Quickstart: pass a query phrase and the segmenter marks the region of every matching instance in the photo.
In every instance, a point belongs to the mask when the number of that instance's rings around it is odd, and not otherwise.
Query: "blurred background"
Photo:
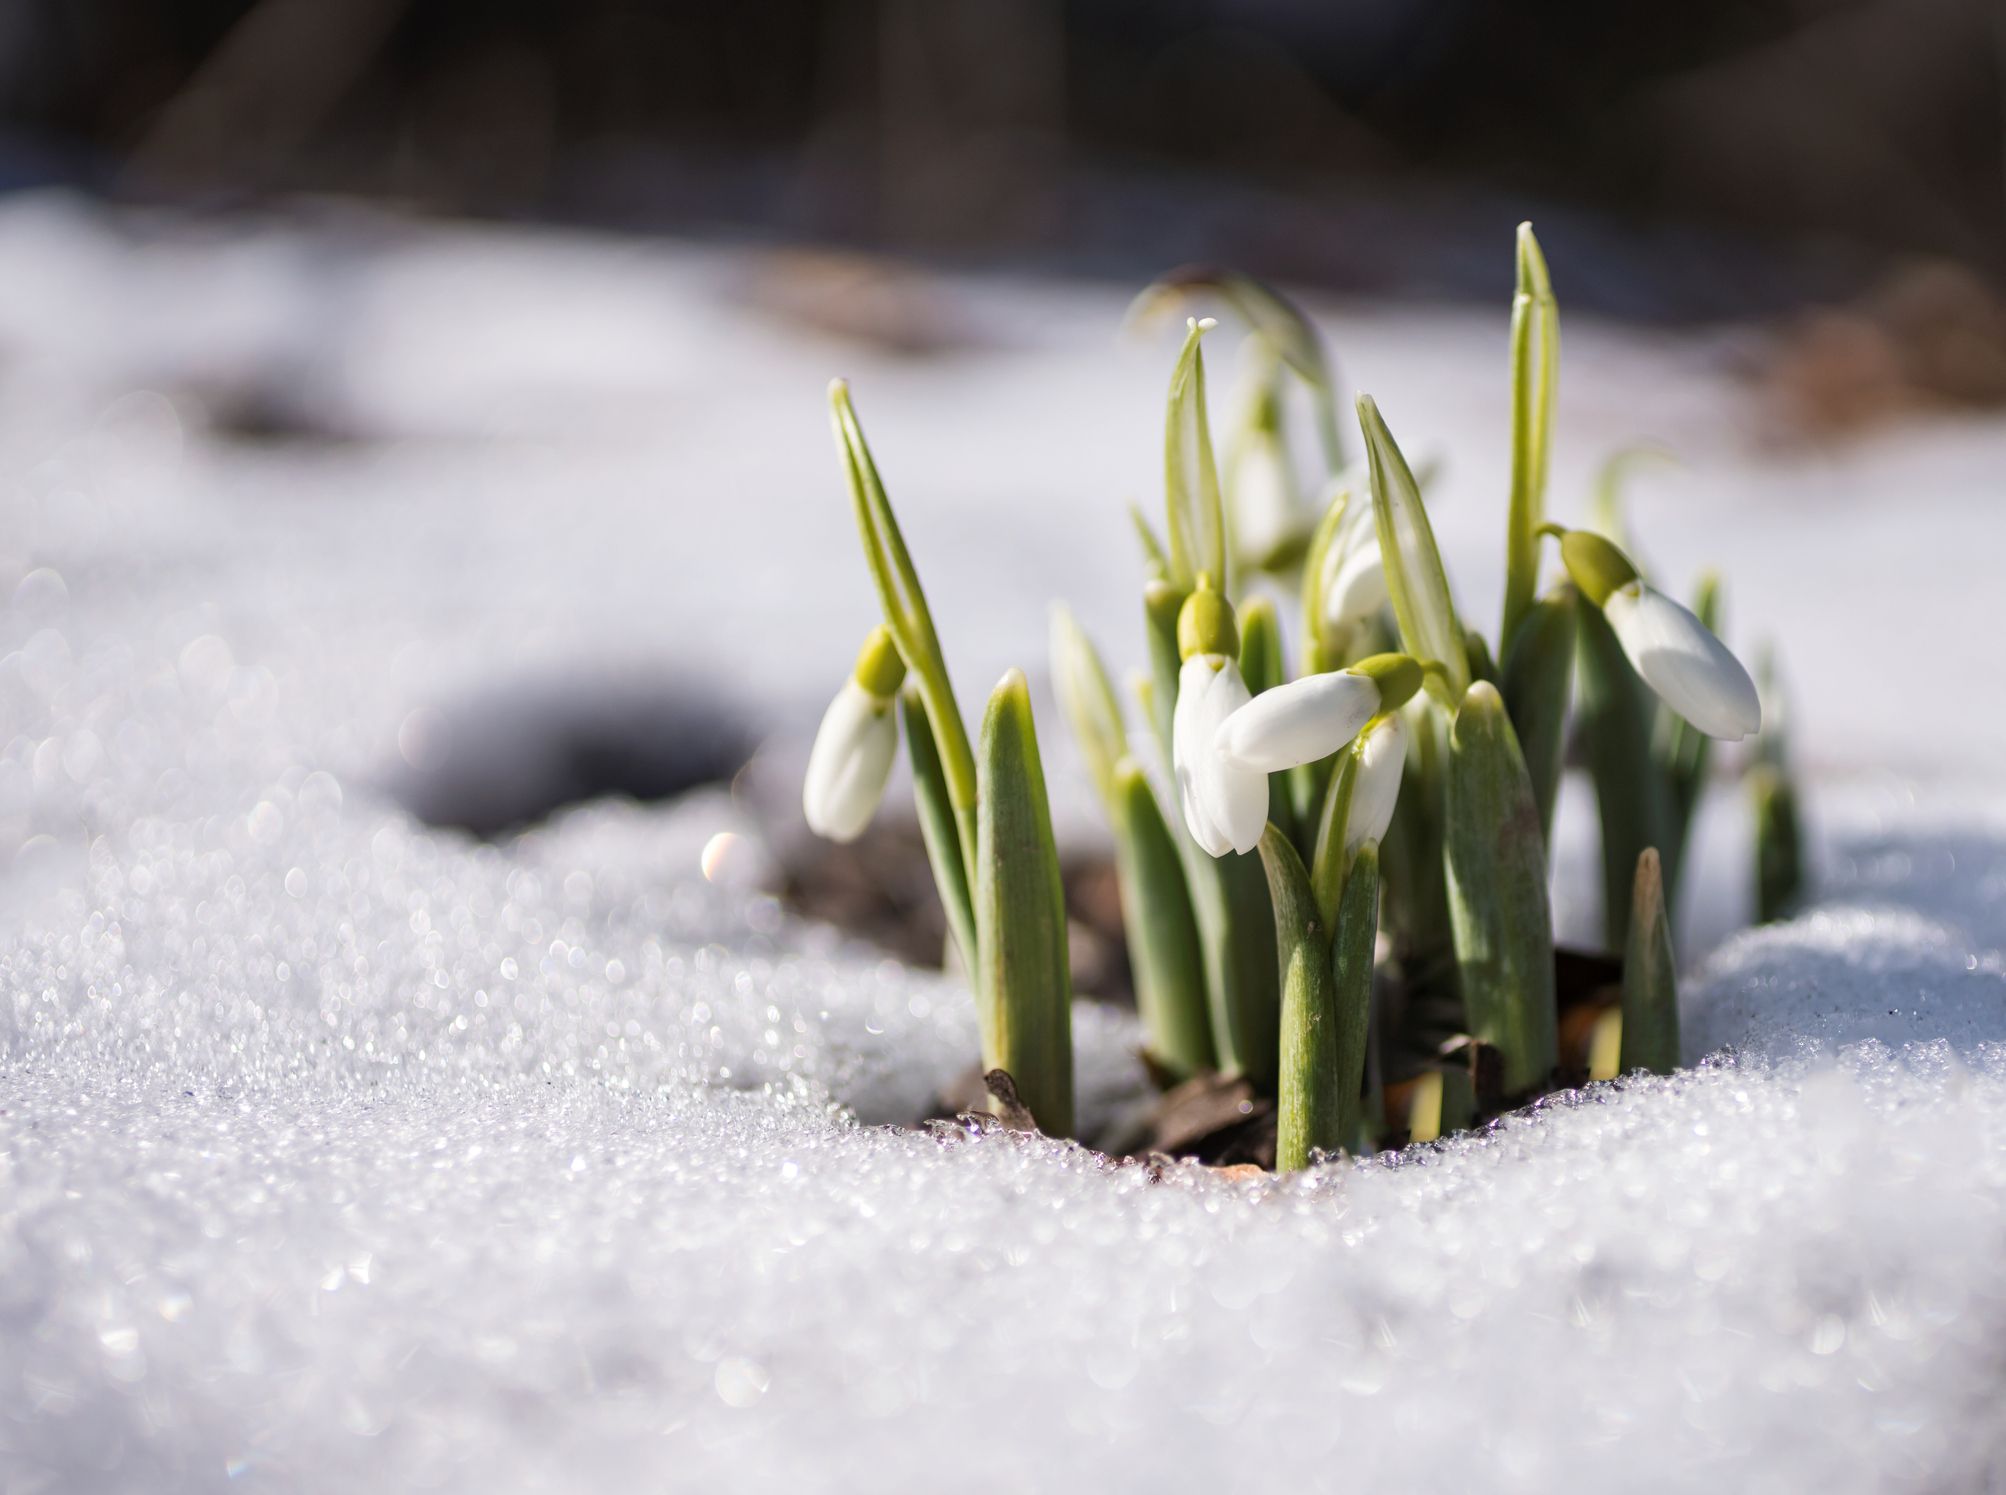
[[[120,197],[227,208],[305,193],[359,196],[428,211],[859,246],[1131,276],[1182,258],[1224,259],[1284,281],[1452,297],[1493,291],[1495,232],[1537,208],[1552,255],[1593,269],[1571,277],[1572,305],[1655,319],[1716,318],[1859,294],[1898,261],[1929,260],[1995,279],[2006,267],[2006,8],[1991,0],[1699,0],[1676,6],[1392,0],[780,0],[734,5],[579,0],[10,0],[0,14],[0,181],[79,184]]]

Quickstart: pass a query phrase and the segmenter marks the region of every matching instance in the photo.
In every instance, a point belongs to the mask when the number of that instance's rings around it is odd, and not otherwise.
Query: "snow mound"
[[[0,212],[0,265],[36,294],[8,301],[0,446],[0,1488],[53,1491],[851,1489],[1970,1489],[2005,1481],[2006,1052],[2000,1045],[2006,834],[1819,807],[1836,834],[1820,909],[1736,940],[1689,987],[1694,1070],[1588,1089],[1450,1143],[1275,1181],[1114,1166],[1079,1147],[995,1133],[898,1130],[975,1051],[966,991],[793,923],[751,889],[764,848],[723,786],[654,809],[600,801],[495,843],[418,825],[395,796],[437,779],[452,730],[481,766],[523,761],[508,693],[607,679],[677,682],[671,721],[737,689],[748,720],[811,721],[869,613],[842,506],[789,499],[833,480],[815,401],[838,350],[762,325],[699,255],[623,258],[556,239],[125,241],[77,209]],[[868,417],[896,428],[899,470],[939,479],[907,521],[969,681],[1041,654],[1044,598],[1057,591],[1133,623],[1099,558],[1121,543],[1121,461],[1053,476],[966,458],[1019,418],[1090,463],[1124,451],[1146,481],[1161,369],[1143,358],[1115,443],[1100,428],[1118,295],[1008,286],[982,293],[1034,338],[956,368],[870,366]],[[203,427],[185,396],[271,382],[364,434],[356,441],[244,443]],[[1424,390],[1441,367],[1497,369],[1494,319],[1362,328],[1358,343]],[[1107,1115],[1141,1085],[1129,1021],[1089,1004],[1078,1013],[1084,1115]],[[1586,328],[1604,377],[1570,386],[1635,411],[1662,365]],[[1076,517],[1080,544],[1025,538],[1025,504]],[[1477,506],[1446,501],[1445,544],[1475,546]],[[465,321],[497,299],[529,309],[459,344]],[[1416,404],[1471,420],[1459,373]],[[1860,710],[1844,692],[1808,690],[1814,712]],[[1949,596],[1933,553],[1911,590]],[[556,321],[571,362],[538,360]]]
[[[974,1046],[966,994],[785,923],[770,904],[672,873],[709,817],[608,807],[579,813],[504,850],[435,835],[306,786],[268,800],[280,822],[140,823],[92,850],[85,892],[3,946],[0,1454],[18,1483],[80,1489],[286,1488],[633,1488],[667,1477],[690,1488],[927,1489],[978,1476],[1008,1486],[1543,1489],[1578,1479],[1632,1488],[1958,1488],[2006,1468],[1994,1403],[2006,1312],[2006,1054],[1932,1033],[1928,1007],[1907,1009],[1902,1048],[1853,1043],[1833,1061],[1745,1056],[1662,1080],[1600,1085],[1469,1138],[1391,1159],[1254,1184],[1112,1166],[1079,1148],[1000,1135],[899,1133],[857,1119],[916,1115]],[[1731,950],[1708,984],[1792,1011],[1839,976],[1867,987],[1914,962],[1909,925],[1822,914]],[[1102,1109],[1139,1084],[1122,1019],[1082,1009],[1085,1086]]]

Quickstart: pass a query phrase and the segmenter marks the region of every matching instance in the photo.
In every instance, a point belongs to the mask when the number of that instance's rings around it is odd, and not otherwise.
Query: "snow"
[[[502,787],[546,759],[525,701],[641,702],[671,735],[726,715],[797,748],[870,618],[820,407],[827,374],[850,373],[965,687],[1041,655],[1045,600],[1062,593],[1117,658],[1134,635],[1120,493],[1148,491],[1164,349],[1109,346],[1120,289],[970,280],[949,285],[981,341],[919,362],[787,325],[736,290],[760,270],[723,252],[522,233],[372,225],[133,227],[64,200],[15,200],[0,223],[0,1007],[0,1488],[63,1491],[1013,1488],[1949,1490],[2006,1481],[1999,1347],[2006,1336],[2006,813],[1984,766],[2006,724],[1968,689],[1990,640],[1973,628],[2006,429],[1984,424],[1906,433],[1833,462],[1750,458],[1710,349],[1569,323],[1565,493],[1644,415],[1698,454],[1639,505],[1659,565],[1729,564],[1741,639],[1783,625],[1820,834],[1821,902],[1798,922],[1729,937],[1687,987],[1690,1071],[1593,1088],[1450,1144],[1278,1181],[1112,1167],[1077,1147],[996,1133],[895,1131],[974,1050],[967,994],[787,918],[755,889],[768,846],[744,796],[714,788],[656,808],[594,801],[495,844],[424,826],[403,807],[458,762]],[[1457,453],[1437,513],[1453,570],[1477,578],[1496,548],[1481,453],[1502,449],[1502,315],[1336,308],[1340,353],[1401,431]],[[1725,792],[1701,820],[1687,950],[1711,946],[1739,922],[1746,852]],[[1082,1112],[1107,1116],[1141,1084],[1125,1018],[1081,1007]],[[327,439],[246,443],[206,421],[252,399],[316,415]],[[1563,808],[1563,920],[1593,926],[1580,797]],[[1946,724],[1927,736],[1856,680],[1879,671]]]

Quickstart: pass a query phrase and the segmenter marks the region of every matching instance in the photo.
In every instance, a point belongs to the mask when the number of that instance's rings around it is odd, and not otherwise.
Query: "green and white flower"
[[[1357,749],[1360,761],[1352,791],[1342,851],[1347,864],[1364,843],[1383,841],[1393,816],[1401,786],[1407,755],[1407,732],[1400,713],[1392,712],[1365,728]]]
[[[1586,530],[1564,531],[1560,544],[1564,563],[1581,592],[1600,608],[1638,675],[1672,710],[1700,731],[1719,740],[1738,740],[1761,729],[1761,698],[1747,669],[1689,609],[1647,584],[1629,559],[1611,542]]]
[[[854,841],[869,823],[883,797],[897,749],[897,727],[893,709],[905,670],[887,629],[879,625],[866,640],[853,671],[826,710],[811,751],[804,782],[803,807],[808,826],[815,834],[837,842]]]
[[[1373,718],[1405,704],[1420,687],[1424,668],[1405,654],[1376,655],[1346,669],[1308,676],[1264,692],[1231,714],[1218,728],[1214,744],[1219,757],[1234,769],[1270,773],[1321,760],[1347,746]]]

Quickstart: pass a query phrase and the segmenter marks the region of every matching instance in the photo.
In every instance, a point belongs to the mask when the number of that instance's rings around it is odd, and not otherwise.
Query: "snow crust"
[[[715,293],[739,271],[702,254],[513,235],[246,233],[135,238],[71,203],[17,203],[0,212],[6,336],[0,676],[0,1488],[40,1491],[758,1489],[1981,1489],[2006,1481],[2006,837],[1993,783],[1920,806],[1903,780],[1850,777],[1889,736],[1867,701],[1799,680],[1821,825],[1822,902],[1800,921],[1731,937],[1687,988],[1688,1072],[1591,1088],[1461,1141],[1276,1181],[1114,1167],[1073,1146],[991,1133],[895,1131],[974,1050],[967,994],[793,922],[752,889],[764,849],[741,802],[717,790],[657,808],[598,802],[493,845],[417,824],[397,796],[453,748],[518,766],[501,700],[648,677],[697,704],[805,733],[869,616],[819,421],[819,377],[840,359],[877,376],[860,394],[959,663],[1041,658],[1042,595],[1068,591],[1108,641],[1128,639],[1129,610],[1096,561],[991,509],[1004,490],[1121,544],[1117,479],[1147,483],[1157,379],[1104,346],[1118,292],[972,284],[963,294],[1000,344],[922,369],[775,326]],[[1502,427],[1458,382],[1470,348],[1501,409],[1501,326],[1417,317],[1361,326],[1345,347],[1436,370],[1442,429]],[[200,412],[250,388],[336,408],[369,441],[255,446],[210,431]],[[1083,1113],[1106,1116],[1141,1085],[1124,1017],[1081,1006]],[[1570,328],[1590,434],[1665,352]],[[937,386],[991,417],[1111,399],[1113,438],[1068,425],[1036,451],[947,412]],[[1694,915],[1730,926],[1739,858],[1721,805],[1702,823]],[[1717,393],[1690,368],[1668,405],[1703,433]],[[1444,501],[1445,543],[1473,548],[1493,507]],[[1774,505],[1704,537],[1670,528],[1663,552],[1767,532]],[[1835,524],[1820,532],[1840,573],[1876,540]],[[1919,743],[1893,767],[1939,780],[1956,764]],[[1956,431],[1929,450],[1944,452],[1998,449],[1997,431]],[[1809,483],[1804,473],[1739,473],[1743,494]],[[1560,867],[1564,902],[1594,877],[1572,852]],[[1915,566],[1890,587],[1933,596],[1942,577]],[[1830,631],[1803,628],[1814,677]],[[905,498],[900,463],[939,482]]]

